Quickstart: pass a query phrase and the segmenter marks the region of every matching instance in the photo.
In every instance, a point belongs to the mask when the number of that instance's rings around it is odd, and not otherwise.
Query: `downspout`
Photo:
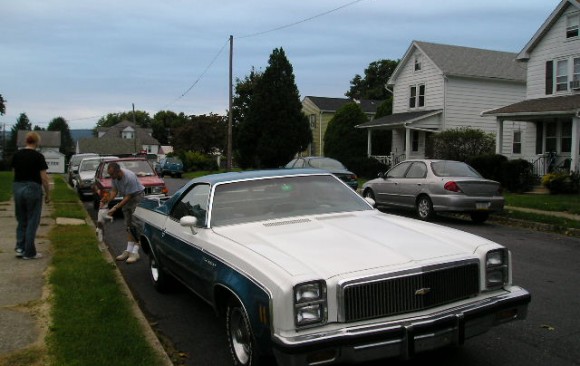
[[[318,144],[319,152],[319,156],[323,156],[322,143],[322,111],[320,111],[319,114],[319,146]]]
[[[441,131],[445,131],[446,129],[446,114],[447,110],[446,99],[447,89],[448,79],[446,75],[444,73],[443,76],[444,83],[443,100],[443,111],[442,126]]]

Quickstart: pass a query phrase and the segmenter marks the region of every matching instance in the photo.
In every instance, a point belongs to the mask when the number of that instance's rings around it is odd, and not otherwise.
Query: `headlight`
[[[162,194],[163,188],[164,187],[158,186],[154,186],[156,187],[151,187],[151,194]]]
[[[486,288],[489,290],[501,288],[508,283],[509,278],[508,251],[505,249],[499,249],[488,252],[486,256]]]
[[[294,287],[295,325],[299,327],[310,325],[317,325],[325,323],[327,319],[327,309],[326,286],[325,281],[316,281],[299,284]]]

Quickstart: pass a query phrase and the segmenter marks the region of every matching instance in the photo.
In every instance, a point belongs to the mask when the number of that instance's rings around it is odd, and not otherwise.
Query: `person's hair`
[[[121,170],[120,165],[116,162],[112,162],[110,163],[109,164],[107,170],[111,170],[115,172],[117,172]]]
[[[39,145],[41,139],[39,134],[37,132],[31,131],[27,133],[26,136],[25,140],[26,144],[35,145]]]

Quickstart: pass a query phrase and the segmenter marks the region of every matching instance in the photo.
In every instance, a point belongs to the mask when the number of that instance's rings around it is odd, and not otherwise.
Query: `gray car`
[[[362,191],[364,197],[374,200],[377,206],[415,210],[420,219],[429,220],[438,212],[461,212],[470,214],[472,220],[477,223],[481,223],[487,220],[490,213],[502,210],[504,206],[504,199],[499,182],[483,178],[476,170],[463,162],[447,160],[435,160],[423,159],[421,160],[407,160],[396,165],[386,173],[381,173],[378,178],[365,182]]]

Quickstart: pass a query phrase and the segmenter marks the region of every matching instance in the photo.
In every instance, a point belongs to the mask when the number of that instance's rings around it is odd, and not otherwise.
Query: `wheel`
[[[165,293],[169,291],[170,287],[170,281],[169,277],[170,275],[165,272],[159,262],[155,257],[153,253],[149,253],[149,272],[150,276],[153,286],[157,291],[161,293]]]
[[[226,331],[229,351],[232,358],[233,365],[238,366],[243,366],[258,365],[259,363],[257,355],[257,351],[255,341],[253,337],[249,320],[246,310],[240,305],[238,301],[231,300],[228,305],[226,311]]]
[[[435,214],[433,208],[432,202],[428,196],[424,195],[419,197],[417,201],[416,208],[417,214],[421,220],[427,221],[431,219],[432,219]]]
[[[473,222],[479,224],[480,224],[486,221],[489,217],[489,212],[472,212],[470,215]]]
[[[369,198],[376,201],[374,193],[372,190],[373,189],[366,189],[363,194],[364,199],[365,198]]]

